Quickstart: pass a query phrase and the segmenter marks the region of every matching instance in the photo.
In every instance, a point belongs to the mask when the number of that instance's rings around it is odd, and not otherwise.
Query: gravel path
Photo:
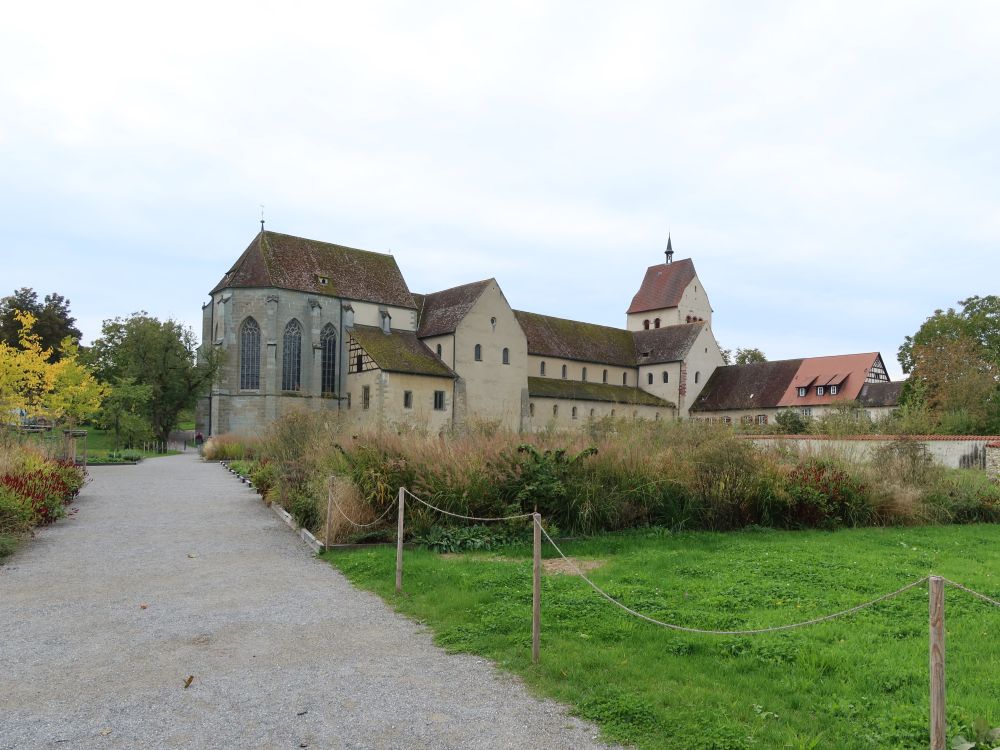
[[[394,613],[377,597],[354,589],[330,566],[313,558],[305,545],[248,490],[220,467],[186,454],[149,460],[135,467],[92,467],[92,480],[75,504],[77,514],[43,530],[0,569],[0,749],[17,748],[583,748],[600,747],[594,727],[568,716],[561,705],[532,698],[516,679],[498,672],[485,659],[444,654],[418,625]],[[187,675],[195,675],[190,688],[181,686]]]

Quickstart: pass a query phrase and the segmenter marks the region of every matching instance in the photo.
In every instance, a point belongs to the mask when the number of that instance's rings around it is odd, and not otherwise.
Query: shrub
[[[0,486],[0,535],[16,537],[28,532],[38,523],[38,515],[31,504],[21,495],[5,486]]]
[[[265,500],[267,500],[277,481],[278,477],[277,470],[274,464],[265,458],[253,464],[249,475],[254,487]]]
[[[321,514],[318,503],[315,497],[309,493],[300,489],[291,492],[286,499],[287,505],[286,509],[294,519],[299,527],[314,533],[318,531],[321,518]]]
[[[202,456],[208,460],[232,460],[253,459],[257,454],[259,441],[255,438],[230,434],[224,434],[209,438],[202,447]]]
[[[830,462],[817,459],[810,459],[791,469],[787,478],[787,491],[791,501],[787,520],[791,525],[803,527],[816,527],[859,526],[873,523],[877,520],[867,487],[846,471]]]

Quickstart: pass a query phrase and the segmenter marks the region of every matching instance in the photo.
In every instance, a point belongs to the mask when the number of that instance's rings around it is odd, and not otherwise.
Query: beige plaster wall
[[[627,330],[636,331],[645,330],[645,321],[649,321],[649,327],[653,329],[655,319],[660,317],[660,328],[689,322],[688,318],[698,318],[711,322],[712,309],[708,297],[697,276],[695,276],[682,293],[678,306],[674,307],[628,314],[626,324]]]
[[[453,368],[461,380],[456,389],[455,422],[460,425],[470,420],[498,421],[503,426],[513,431],[521,428],[522,409],[526,399],[528,354],[526,338],[510,307],[496,282],[492,280],[484,289],[479,298],[456,329],[454,342],[455,362]],[[502,352],[505,347],[509,349],[509,364],[502,364]],[[475,360],[475,347],[478,343],[481,347],[482,361]]]
[[[381,309],[386,309],[391,317],[391,329],[416,331],[416,310],[387,306],[383,306],[373,303],[353,301],[348,300],[354,310],[354,320],[355,324],[371,326],[381,326]]]
[[[714,370],[724,364],[721,350],[715,338],[710,325],[706,325],[702,330],[692,346],[685,361],[685,370],[684,377],[680,378],[685,384],[685,392],[679,394],[677,399],[678,411],[682,419],[689,418],[688,409],[694,404]]]
[[[673,409],[581,400],[543,398],[529,398],[529,414],[525,421],[525,429],[530,432],[537,432],[549,429],[570,431],[586,429],[590,420],[608,417],[646,419],[673,419],[674,413]],[[577,417],[573,418],[573,407],[577,408]],[[554,407],[558,407],[557,412],[553,411]]]
[[[609,365],[596,362],[588,362],[552,357],[533,355],[528,355],[527,375],[536,377],[546,377],[556,379],[561,379],[561,368],[564,363],[567,367],[567,380],[583,381],[582,371],[585,366],[587,370],[586,382],[603,383],[602,374],[604,369],[608,370],[608,385],[623,385],[622,376],[627,373],[628,380],[627,385],[636,386],[637,368]],[[543,360],[546,364],[546,371],[544,376],[540,373],[540,365]]]
[[[432,352],[436,353],[437,346],[441,346],[441,360],[454,370],[455,348],[454,336],[450,334],[446,335],[422,338],[421,340]]]
[[[676,404],[679,404],[679,393],[682,369],[680,362],[673,362],[650,365],[644,365],[639,368],[639,385],[640,389]],[[663,383],[663,374],[666,370],[668,374],[668,383]],[[653,375],[653,383],[649,384],[649,374]]]

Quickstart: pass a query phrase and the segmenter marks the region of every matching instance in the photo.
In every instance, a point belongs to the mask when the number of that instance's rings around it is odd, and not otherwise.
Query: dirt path
[[[531,698],[520,683],[479,658],[445,655],[419,626],[391,612],[377,597],[353,589],[341,575],[319,560],[254,495],[217,465],[203,464],[191,453],[148,460],[135,467],[99,467],[77,502],[78,514],[42,531],[0,569],[0,748],[518,748],[599,748],[594,727],[567,716],[561,705]]]

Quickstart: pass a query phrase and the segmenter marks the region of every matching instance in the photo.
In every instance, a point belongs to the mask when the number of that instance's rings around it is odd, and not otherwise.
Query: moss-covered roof
[[[453,333],[484,291],[493,280],[488,279],[424,295],[414,295],[419,317],[418,334],[421,338]]]
[[[674,408],[675,404],[635,387],[538,377],[528,377],[529,396],[540,398],[552,398],[607,402],[634,405],[644,405],[668,408]]]
[[[416,333],[411,331],[393,330],[388,335],[377,327],[358,325],[348,331],[350,335],[365,351],[382,371],[454,378],[456,374],[446,365],[425,345],[416,337]]]
[[[628,367],[636,367],[636,352],[632,333],[626,330],[521,311],[514,311],[518,321],[526,336],[529,354]]]
[[[232,267],[213,290],[212,294],[225,288],[244,287],[278,288],[414,309],[414,301],[393,256],[268,231],[259,233]]]

